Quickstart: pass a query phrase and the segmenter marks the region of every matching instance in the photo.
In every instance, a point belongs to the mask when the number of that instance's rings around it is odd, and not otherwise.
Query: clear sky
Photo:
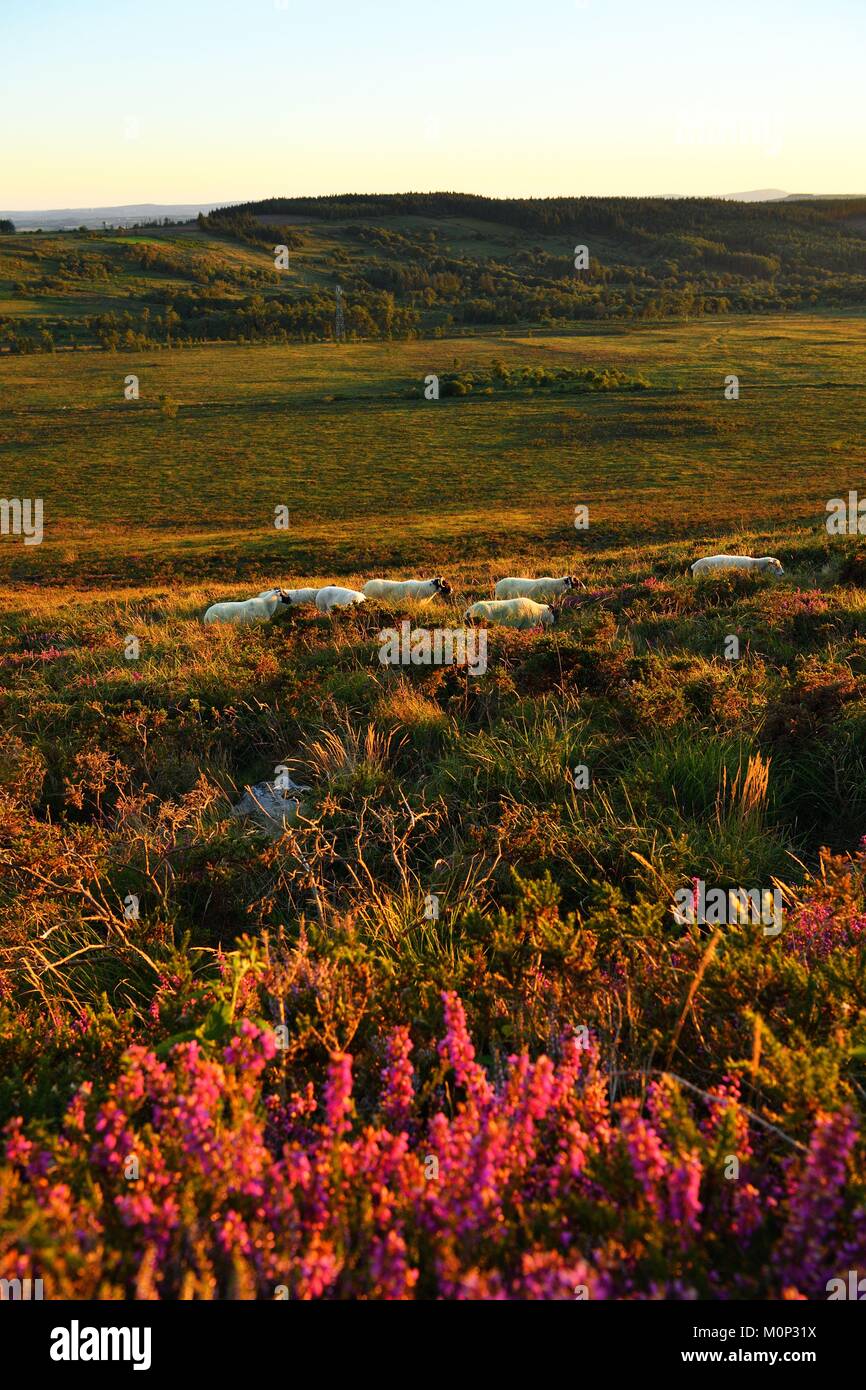
[[[496,195],[724,193],[771,186],[794,192],[866,192],[866,0],[524,0],[135,0],[0,0],[0,209],[32,209],[144,202],[229,201],[283,194],[450,189]]]

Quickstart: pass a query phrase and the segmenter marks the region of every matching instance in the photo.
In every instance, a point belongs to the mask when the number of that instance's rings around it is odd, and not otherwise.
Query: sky
[[[139,203],[210,202],[354,191],[456,190],[498,196],[721,194],[758,188],[817,193],[866,192],[866,104],[862,97],[866,51],[865,0],[538,0],[166,0],[0,0],[0,208],[24,210]]]

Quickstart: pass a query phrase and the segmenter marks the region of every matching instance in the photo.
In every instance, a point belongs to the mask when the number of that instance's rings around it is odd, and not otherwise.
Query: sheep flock
[[[313,606],[321,612],[328,613],[362,604],[369,599],[390,602],[412,601],[426,603],[435,598],[448,598],[453,592],[451,584],[440,576],[427,579],[392,580],[379,577],[366,581],[360,591],[334,584],[290,589],[271,587],[246,600],[218,602],[208,608],[203,617],[204,624],[223,623],[244,624],[270,621],[280,606]],[[563,599],[584,585],[575,575],[506,578],[495,581],[493,599],[472,603],[463,614],[463,621],[524,629],[542,629],[556,622]],[[703,557],[691,564],[690,571],[695,578],[731,569],[779,576],[785,571],[776,557],[754,557],[724,554]]]

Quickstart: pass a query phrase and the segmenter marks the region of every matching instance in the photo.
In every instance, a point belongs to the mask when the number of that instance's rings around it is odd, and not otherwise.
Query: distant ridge
[[[755,202],[783,201],[799,195],[790,195],[786,191],[777,189],[760,189],[741,192],[737,192],[721,195],[722,199],[728,201]]]
[[[194,202],[178,204],[145,203],[33,210],[0,210],[0,219],[11,219],[19,231],[76,229],[82,226],[93,229],[106,224],[114,226],[133,226],[143,221],[167,218],[172,220],[189,219],[220,209],[239,207],[268,211],[283,203],[302,204],[307,212],[317,203],[323,208],[335,198],[267,199],[260,204],[231,201]],[[665,201],[701,201],[759,203],[809,201],[846,201],[866,196],[859,194],[793,194],[770,188],[716,195],[704,195],[704,199],[673,193],[658,195]],[[475,197],[477,204],[536,204],[573,201],[564,199],[489,199]],[[382,195],[368,194],[337,195],[354,204],[380,202]],[[438,197],[463,199],[467,204],[475,195],[434,194],[419,196],[428,199]],[[598,203],[610,200],[589,198],[576,200],[586,203]],[[383,195],[393,200],[418,195]],[[624,199],[615,201],[638,203],[647,199]]]
[[[177,204],[160,204],[146,203],[122,205],[40,210],[0,210],[0,218],[11,219],[18,230],[32,230],[38,228],[49,230],[73,229],[83,226],[94,228],[101,227],[104,222],[114,225],[134,225],[143,219],[171,218],[195,218],[199,212],[207,213],[218,207],[233,205],[214,201],[208,202]]]
[[[832,194],[788,193],[782,190],[774,189],[761,189],[720,195],[724,201],[765,202],[783,201],[787,202],[804,201],[836,201],[859,198],[864,195],[854,194]]]

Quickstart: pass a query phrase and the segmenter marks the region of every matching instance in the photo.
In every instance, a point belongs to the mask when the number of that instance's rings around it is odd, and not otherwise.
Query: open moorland
[[[474,332],[335,342],[130,343],[5,354],[0,361],[0,492],[44,501],[43,543],[0,536],[0,1109],[7,1149],[0,1175],[0,1278],[42,1277],[47,1297],[186,1298],[827,1298],[829,1281],[866,1267],[862,1124],[866,1107],[866,558],[859,535],[828,535],[826,506],[863,477],[866,332],[854,301],[820,310],[509,324]],[[486,668],[382,664],[380,632],[396,626],[460,629],[463,610],[505,574],[574,573],[582,583],[549,630],[489,629]],[[263,626],[202,626],[213,600],[332,581],[356,587],[374,574],[447,576],[454,594],[427,605],[373,603],[332,616],[284,606]],[[244,790],[283,770],[307,790],[281,835],[231,813]],[[677,892],[703,888],[778,894],[774,917],[673,913]],[[785,573],[690,576],[689,562],[718,551],[778,556]],[[257,254],[250,224],[187,231],[225,240],[243,264]]]
[[[547,558],[698,538],[709,543],[744,528],[766,538],[780,529],[801,528],[822,549],[826,500],[845,492],[866,462],[866,338],[861,317],[844,315],[762,318],[576,331],[566,337],[509,335],[451,340],[10,356],[3,360],[0,441],[5,496],[42,496],[47,520],[42,546],[2,545],[1,573],[14,580],[128,583],[151,576],[225,579],[261,573],[322,575],[367,568],[515,562],[523,549]],[[576,534],[574,508],[590,506],[590,528]],[[440,399],[424,398],[429,374],[440,377]],[[725,378],[739,377],[739,401],[725,399]],[[277,506],[289,508],[289,529],[274,529]],[[140,398],[126,400],[124,382],[135,375]],[[670,552],[675,562],[693,555],[689,547]]]

